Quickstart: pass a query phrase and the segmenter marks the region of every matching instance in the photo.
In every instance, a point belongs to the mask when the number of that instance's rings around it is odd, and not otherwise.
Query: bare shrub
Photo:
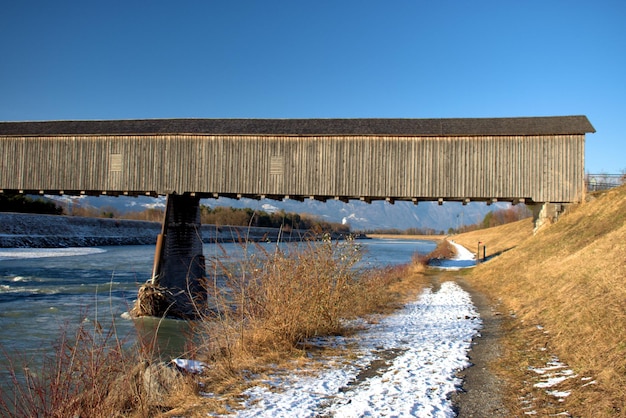
[[[85,320],[73,330],[66,323],[58,340],[54,345],[52,354],[42,353],[40,364],[31,366],[25,360],[21,366],[14,360],[9,369],[11,384],[9,389],[0,389],[0,415],[10,417],[119,417],[131,415],[141,417],[153,416],[155,412],[171,407],[169,398],[179,392],[188,390],[191,382],[175,370],[153,359],[152,353],[146,352],[138,345],[131,345],[117,336],[114,325],[105,332],[99,323]]]
[[[236,321],[238,327],[247,328],[237,336],[242,344],[257,346],[270,345],[275,346],[285,344],[289,346],[316,335],[326,335],[338,332],[341,328],[340,319],[345,312],[359,282],[358,271],[354,268],[361,255],[353,242],[332,242],[328,240],[321,242],[310,241],[303,243],[296,249],[282,249],[277,246],[272,252],[260,248],[235,267],[221,264],[218,270],[226,275],[225,283],[217,283],[208,291],[213,299],[211,305],[218,307],[215,317],[225,325]]]
[[[426,255],[422,256],[416,254],[413,258],[413,263],[418,264],[427,265],[431,260],[435,259],[439,260],[444,259],[450,259],[454,257],[457,253],[456,249],[448,240],[444,239],[439,241],[435,249],[430,253]]]
[[[208,292],[212,299],[209,304],[215,307],[213,313],[198,324],[196,332],[198,354],[211,364],[207,381],[215,392],[228,391],[230,387],[245,384],[241,378],[247,373],[256,373],[266,364],[297,355],[308,340],[313,337],[343,334],[348,330],[346,319],[388,310],[406,290],[396,286],[409,275],[407,266],[373,270],[360,270],[356,266],[362,255],[359,244],[352,240],[333,242],[328,240],[321,242],[304,242],[294,249],[282,249],[278,247],[271,251],[258,249],[239,263],[229,264],[223,259],[215,262],[212,270],[221,277],[213,277]]]

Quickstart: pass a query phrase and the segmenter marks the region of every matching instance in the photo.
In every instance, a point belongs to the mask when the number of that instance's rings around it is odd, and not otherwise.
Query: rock
[[[163,363],[153,363],[146,368],[143,374],[143,387],[145,399],[149,405],[156,406],[165,405],[170,395],[183,384],[183,376],[178,370]]]

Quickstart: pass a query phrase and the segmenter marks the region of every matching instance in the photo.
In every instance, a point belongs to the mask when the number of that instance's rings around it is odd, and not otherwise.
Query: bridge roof
[[[495,135],[547,135],[592,133],[596,131],[585,116],[553,116],[549,117],[477,118],[413,119],[360,118],[345,119],[159,119],[113,120],[49,121],[0,122],[0,136],[94,135],[147,135],[170,134],[250,135],[375,135],[420,136],[472,136]]]

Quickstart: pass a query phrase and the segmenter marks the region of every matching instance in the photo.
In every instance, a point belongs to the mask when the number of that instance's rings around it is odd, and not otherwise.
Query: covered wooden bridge
[[[585,116],[464,119],[174,119],[88,121],[0,122],[0,190],[30,193],[139,195],[194,194],[200,197],[259,197],[303,199],[413,200],[499,201],[564,202],[580,201],[583,191],[585,133],[595,131]]]
[[[375,200],[436,201],[524,202],[532,204],[579,202],[584,195],[584,156],[585,134],[596,131],[585,116],[458,119],[171,119],[76,121],[0,122],[0,193],[119,195],[168,195],[168,209],[163,232],[163,254],[156,257],[154,277],[164,286],[182,293],[189,293],[189,282],[181,287],[178,276],[202,276],[204,267],[194,228],[199,225],[198,203],[200,198],[213,197],[338,200],[357,199],[368,202]]]

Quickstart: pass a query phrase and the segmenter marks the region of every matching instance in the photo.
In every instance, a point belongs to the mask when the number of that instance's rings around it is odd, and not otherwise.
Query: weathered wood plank
[[[480,200],[526,198],[536,201],[566,202],[579,200],[583,191],[584,167],[584,134],[561,135],[465,136],[335,136],[155,134],[139,135],[0,136],[0,190],[87,191],[182,193],[312,196],[329,196],[434,200],[438,198]]]

